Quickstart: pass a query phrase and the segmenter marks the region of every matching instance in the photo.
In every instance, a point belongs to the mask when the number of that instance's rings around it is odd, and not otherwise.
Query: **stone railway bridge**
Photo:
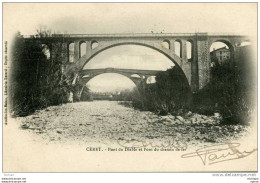
[[[85,75],[91,74],[91,71],[83,69],[86,64],[94,57],[103,51],[116,46],[125,45],[139,45],[151,48],[161,53],[171,60],[182,72],[192,92],[196,92],[198,91],[208,84],[211,78],[210,71],[210,67],[211,63],[210,58],[210,47],[215,42],[220,42],[224,43],[229,47],[231,54],[231,61],[235,62],[237,57],[239,56],[239,46],[246,41],[250,41],[249,37],[241,35],[219,34],[197,33],[192,33],[166,34],[162,33],[160,34],[56,34],[46,37],[36,38],[31,36],[24,39],[27,41],[35,41],[35,39],[41,40],[42,43],[47,45],[50,51],[51,60],[52,59],[57,56],[57,49],[59,51],[63,61],[63,66],[62,68],[64,75],[73,77],[72,84],[80,83],[83,87],[88,81]],[[191,43],[191,58],[188,60],[187,53],[187,49],[186,44]],[[97,70],[94,72],[101,74],[109,71],[109,69]],[[82,56],[81,49],[82,44],[84,44],[85,54]],[[130,74],[138,74],[142,75],[141,71],[135,70]],[[178,55],[175,46],[177,42],[180,48]],[[117,68],[115,71],[126,76],[126,72],[120,72]],[[154,72],[147,75],[154,75]]]
[[[150,76],[155,76],[156,74],[157,73],[162,71],[160,70],[145,70],[129,69],[111,68],[104,68],[102,69],[85,69],[79,72],[80,75],[83,76],[81,80],[82,83],[86,84],[88,81],[97,76],[104,73],[117,73],[125,76],[132,80],[136,85],[137,86],[143,81],[145,81],[145,83]]]

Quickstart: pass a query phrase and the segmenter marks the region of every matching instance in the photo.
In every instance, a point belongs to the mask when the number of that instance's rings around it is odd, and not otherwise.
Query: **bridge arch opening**
[[[176,55],[180,57],[181,59],[182,55],[182,51],[181,47],[182,49],[182,44],[180,40],[176,40],[175,42],[174,40],[174,50],[176,51],[174,51]]]
[[[136,42],[121,42],[119,43],[115,43],[103,47],[99,47],[96,52],[95,52],[85,60],[81,70],[82,71],[86,69],[109,68],[135,69],[143,69],[141,68],[133,68],[133,66],[144,66],[146,62],[143,62],[144,58],[146,59],[148,66],[143,70],[158,70],[165,71],[171,68],[176,67],[180,70],[179,74],[183,76],[185,83],[190,87],[189,80],[188,82],[189,75],[185,75],[184,71],[180,68],[181,61],[169,54],[158,48],[148,44]],[[165,65],[162,61],[162,57],[168,63],[167,67],[162,69],[151,68],[151,60],[158,57],[159,54],[160,58],[155,65],[158,67],[165,66]],[[99,64],[94,64],[97,60],[98,57],[109,65],[106,66]],[[125,58],[124,51],[128,53],[132,53],[131,56],[136,59]],[[143,49],[154,52],[158,56],[147,54]],[[132,46],[138,48],[134,50],[134,54],[128,46]],[[142,54],[141,59],[137,57],[138,51]],[[113,65],[107,60],[111,57]],[[134,63],[135,60],[142,61],[138,63]],[[115,55],[119,56],[119,60],[116,56]],[[122,67],[127,65],[127,68]],[[115,51],[113,54],[111,50]],[[119,51],[118,49],[124,49]],[[115,66],[114,64],[120,64]]]
[[[134,91],[138,87],[136,82],[134,82],[135,80],[122,74],[116,73],[103,73],[95,76],[88,80],[84,86],[87,86],[90,90],[93,99],[117,99],[121,96],[122,92],[129,92]],[[115,87],[114,83],[118,83]]]
[[[86,42],[85,41],[81,41],[79,44],[79,54],[80,58],[86,54]]]
[[[81,78],[90,78],[90,75],[85,75]]]
[[[94,40],[95,41],[91,41],[91,49],[94,49],[98,47],[99,45],[99,43],[98,42]]]
[[[160,70],[164,71],[176,65],[176,63],[158,51],[148,47],[142,45],[130,44],[124,44],[122,45],[114,45],[106,49],[102,50],[93,56],[88,60],[86,62],[82,69],[82,70],[86,69],[109,68],[131,69],[148,70]]]
[[[170,49],[170,41],[169,40],[165,40],[162,42],[162,46],[167,49]]]
[[[75,43],[74,42],[70,42],[68,45],[68,61],[71,63],[75,62],[74,61],[74,49]]]
[[[141,78],[141,76],[137,74],[133,74],[132,73],[131,78]]]
[[[187,55],[187,59],[190,60],[193,58],[193,53],[194,55],[193,50],[193,44],[191,40],[187,40],[189,41],[186,41],[186,47]]]
[[[233,62],[234,56],[234,49],[232,45],[227,41],[222,40],[218,40],[214,42],[213,42],[210,47],[210,52],[211,68],[213,68],[216,66],[220,65],[229,64]]]

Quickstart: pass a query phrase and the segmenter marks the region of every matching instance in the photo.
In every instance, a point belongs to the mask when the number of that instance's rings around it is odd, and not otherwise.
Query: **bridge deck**
[[[90,38],[88,37],[95,38],[117,38],[122,37],[120,38],[134,37],[138,38],[145,37],[182,37],[201,36],[225,36],[234,37],[232,36],[239,37],[244,37],[249,35],[241,35],[234,33],[208,33],[204,32],[206,33],[123,33],[105,34],[52,34],[47,36],[46,38],[58,38],[62,37],[67,38],[85,38],[83,37]],[[33,35],[25,35],[22,37],[27,38],[32,38],[35,36]]]

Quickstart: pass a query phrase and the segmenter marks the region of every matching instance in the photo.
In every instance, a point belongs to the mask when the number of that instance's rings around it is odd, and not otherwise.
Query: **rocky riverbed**
[[[239,125],[220,125],[221,116],[217,115],[213,116],[205,116],[189,112],[183,116],[175,116],[171,115],[163,116],[159,116],[151,112],[145,111],[139,111],[132,108],[121,105],[115,101],[94,101],[88,102],[70,103],[58,106],[52,106],[42,110],[37,111],[30,116],[17,118],[21,121],[21,129],[26,130],[32,133],[37,134],[44,140],[49,143],[69,143],[84,144],[88,143],[113,144],[118,142],[119,140],[143,142],[157,144],[166,144],[170,141],[176,141],[189,145],[200,146],[204,144],[227,142],[235,140],[247,135],[251,127]]]

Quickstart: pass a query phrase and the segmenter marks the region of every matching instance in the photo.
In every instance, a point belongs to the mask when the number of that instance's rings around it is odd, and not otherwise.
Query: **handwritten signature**
[[[165,143],[157,144],[154,143],[141,140],[134,140],[136,139],[128,140],[121,140],[123,139],[117,140],[117,142],[118,144],[123,147],[134,148],[150,147],[155,148],[168,148],[183,149],[187,149],[187,144],[185,143],[183,143],[178,140],[176,140],[172,138],[172,139],[167,140]]]
[[[243,151],[241,152],[238,148],[240,145],[240,143],[222,143],[224,144],[220,144],[209,146],[202,148],[196,150],[195,152],[184,154],[180,157],[185,158],[199,157],[204,165],[210,165],[222,162],[227,161],[244,158],[250,155],[256,151],[257,151],[257,148],[255,148],[250,151]]]

